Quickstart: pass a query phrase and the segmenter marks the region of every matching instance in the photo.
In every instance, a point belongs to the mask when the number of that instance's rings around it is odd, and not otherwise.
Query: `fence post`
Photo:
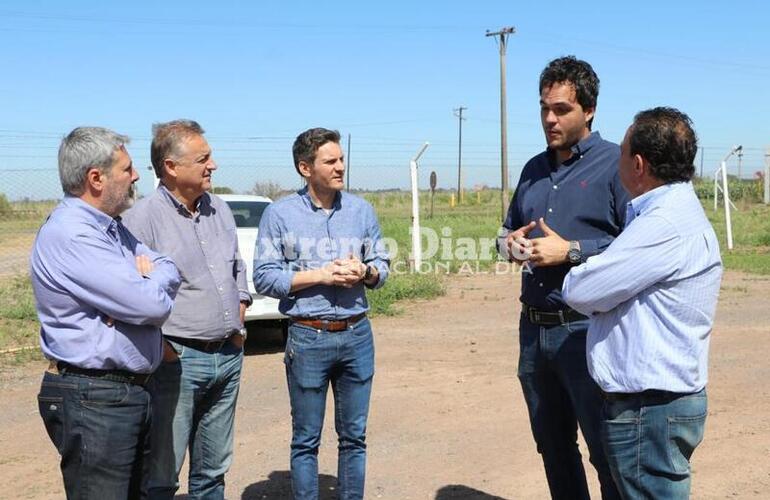
[[[770,149],[769,147],[765,153],[765,205],[770,205]]]

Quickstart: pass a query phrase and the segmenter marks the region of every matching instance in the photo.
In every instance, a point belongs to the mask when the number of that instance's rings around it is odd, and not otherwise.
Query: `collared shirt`
[[[119,369],[137,373],[150,373],[160,364],[162,348],[160,326],[169,315],[180,279],[177,269],[169,258],[159,255],[138,241],[120,222],[76,197],[66,196],[53,211],[37,235],[30,259],[32,284],[40,323],[40,339],[42,351],[47,358],[90,369]],[[148,277],[143,277],[136,268],[137,255],[148,255],[155,267]]]
[[[226,337],[243,326],[240,320],[240,301],[251,303],[251,297],[248,291],[245,264],[239,255],[236,228],[232,214],[226,203],[216,196],[205,193],[198,199],[196,213],[192,214],[160,183],[153,195],[140,200],[124,216],[124,222],[138,238],[152,248],[173,258],[182,276],[182,284],[179,289],[172,314],[163,326],[163,334],[172,336],[203,340],[214,340]]]
[[[653,389],[682,393],[694,393],[705,387],[707,380],[707,362],[709,342],[719,291],[722,267],[717,238],[690,183],[677,183],[662,186],[641,195],[628,204],[627,227],[605,252],[572,269],[565,279],[563,294],[568,304],[584,314],[592,315],[587,340],[587,360],[590,373],[604,391],[630,393]]]
[[[558,163],[554,150],[547,150],[531,159],[524,167],[503,226],[509,230],[515,230],[542,217],[548,226],[566,240],[578,240],[584,260],[603,251],[622,230],[628,196],[619,179],[618,166],[620,151],[616,144],[603,140],[598,132],[594,132],[571,148],[573,156],[562,164]],[[547,310],[556,310],[564,308],[561,290],[564,277],[573,265],[566,263],[561,265],[540,267],[528,264],[529,272],[522,273],[522,302],[536,308]],[[529,233],[528,238],[542,237],[543,233],[538,226]]]
[[[291,293],[291,283],[296,272],[319,268],[335,259],[347,259],[351,253],[365,263],[375,266],[379,272],[379,278],[374,288],[382,286],[389,272],[389,258],[382,241],[380,229],[373,207],[363,199],[345,192],[338,192],[330,212],[315,206],[305,188],[271,204],[264,212],[260,224],[255,250],[253,278],[257,293],[279,298],[279,312],[292,317],[318,318],[330,320],[347,318],[368,311],[364,283],[359,283],[351,288],[323,285],[316,285]]]

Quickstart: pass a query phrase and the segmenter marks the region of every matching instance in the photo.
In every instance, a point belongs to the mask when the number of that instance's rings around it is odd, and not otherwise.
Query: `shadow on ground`
[[[291,480],[289,471],[273,471],[269,475],[267,480],[254,483],[245,488],[241,496],[241,500],[256,500],[291,499]],[[337,495],[336,489],[337,481],[336,477],[324,474],[319,474],[319,500],[337,500]]]
[[[479,490],[463,485],[448,485],[439,489],[436,494],[435,500],[507,500],[505,498],[489,494]]]

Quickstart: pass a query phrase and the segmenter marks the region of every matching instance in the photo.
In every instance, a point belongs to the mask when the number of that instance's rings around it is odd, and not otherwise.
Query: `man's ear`
[[[595,108],[586,108],[588,109],[584,109],[585,121],[587,125],[593,118],[595,114]]]
[[[651,174],[650,170],[650,166],[649,162],[640,155],[635,153],[634,158],[634,172],[639,179],[643,178],[646,174],[647,175]]]
[[[298,165],[299,172],[302,177],[306,178],[310,177],[312,168],[311,165],[304,161],[300,161]]]
[[[163,161],[162,170],[163,168],[162,176],[168,176],[171,178],[176,178],[177,176],[176,167],[177,169],[177,165],[172,159],[166,158]]]
[[[102,192],[104,188],[104,184],[105,174],[99,168],[95,167],[91,167],[86,174],[86,185],[89,190],[98,192]]]

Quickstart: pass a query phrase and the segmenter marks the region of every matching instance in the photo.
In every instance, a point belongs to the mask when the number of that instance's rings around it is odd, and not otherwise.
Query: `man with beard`
[[[209,194],[212,173],[217,167],[201,126],[193,120],[177,120],[154,125],[150,159],[160,183],[153,194],[141,200],[125,216],[125,224],[148,246],[173,258],[183,278],[172,314],[163,325],[166,352],[163,360],[150,385],[153,401],[152,446],[148,489],[150,499],[172,499],[179,486],[178,478],[188,447],[190,456],[189,479],[189,496],[193,498],[224,499],[225,475],[232,461],[234,420],[243,358],[244,314],[252,299],[247,287],[246,269],[238,251],[235,221],[228,205],[217,196]]]
[[[31,256],[31,278],[41,327],[40,336],[42,352],[52,361],[43,379],[39,396],[39,410],[50,438],[61,456],[61,467],[67,498],[118,499],[138,498],[143,492],[143,472],[147,465],[151,397],[145,387],[150,375],[161,362],[162,342],[160,327],[170,313],[180,277],[172,261],[156,253],[138,241],[122,224],[119,216],[133,202],[133,184],[139,179],[124,146],[130,139],[103,128],[82,127],[74,130],[63,139],[59,151],[59,175],[65,196],[40,229]]]
[[[551,61],[541,74],[539,83],[541,120],[548,148],[525,165],[503,226],[508,233],[500,248],[505,255],[520,262],[529,261],[522,277],[522,310],[519,326],[520,352],[518,374],[528,408],[533,435],[543,460],[551,495],[555,499],[589,499],[585,473],[577,442],[578,424],[589,449],[590,461],[597,470],[603,498],[618,498],[599,436],[602,401],[599,389],[588,373],[585,352],[588,319],[565,304],[561,296],[562,281],[570,268],[603,251],[622,230],[627,196],[616,172],[620,149],[591,130],[599,88],[599,79],[588,63],[569,56]]]

